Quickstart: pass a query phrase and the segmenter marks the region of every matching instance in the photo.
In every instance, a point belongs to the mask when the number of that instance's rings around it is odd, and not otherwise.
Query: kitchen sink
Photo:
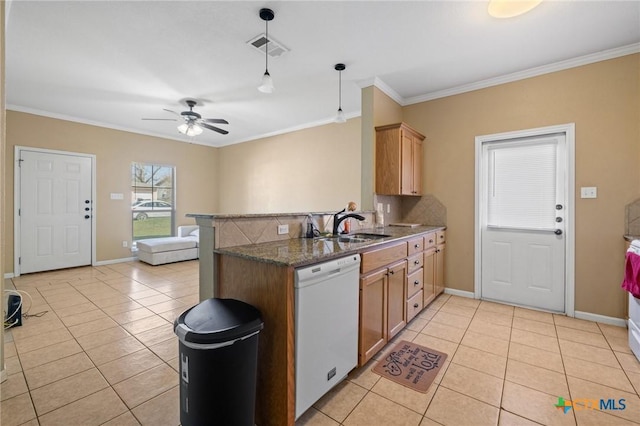
[[[361,238],[370,240],[373,239],[378,239],[390,237],[390,235],[384,234],[364,233],[354,233],[356,234],[351,234],[356,238]]]
[[[316,238],[316,241],[327,241],[340,242],[359,243],[363,243],[382,238],[389,237],[390,235],[381,234],[363,233],[354,233],[356,234],[333,236],[327,236]]]

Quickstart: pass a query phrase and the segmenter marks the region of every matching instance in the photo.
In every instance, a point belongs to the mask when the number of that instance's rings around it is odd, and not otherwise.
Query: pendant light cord
[[[339,108],[341,111],[341,75],[342,71],[339,71]]]
[[[268,44],[269,40],[268,35],[268,20],[265,20],[266,30],[265,36],[266,40],[265,45],[265,72],[268,73]]]

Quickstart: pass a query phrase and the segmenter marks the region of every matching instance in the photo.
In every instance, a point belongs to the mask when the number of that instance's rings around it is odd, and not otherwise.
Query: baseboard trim
[[[474,299],[476,297],[475,296],[474,292],[466,291],[455,289],[449,288],[445,288],[443,293],[447,294],[463,297]]]
[[[9,273],[5,273],[4,275],[4,279],[10,279],[15,277],[13,272]]]
[[[596,322],[617,326],[624,327],[628,326],[625,319],[606,316],[587,312],[575,311],[575,318]]]
[[[102,261],[98,261],[93,264],[93,266],[101,266],[120,263],[135,261],[137,260],[137,257],[133,257],[125,258],[108,260]]]

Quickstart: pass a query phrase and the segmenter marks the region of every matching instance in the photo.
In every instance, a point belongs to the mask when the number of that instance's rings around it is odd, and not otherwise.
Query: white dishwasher
[[[357,364],[359,293],[359,275],[360,255],[356,254],[298,269],[295,272],[295,359],[296,419],[334,386],[344,379]]]

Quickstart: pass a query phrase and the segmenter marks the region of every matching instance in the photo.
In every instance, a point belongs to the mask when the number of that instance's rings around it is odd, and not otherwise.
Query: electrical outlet
[[[278,233],[279,235],[288,234],[289,230],[289,226],[288,224],[284,224],[282,225],[278,225]]]
[[[390,205],[391,204],[387,204],[386,206],[386,210],[388,214],[391,212]]]
[[[122,241],[122,247],[124,248],[128,247],[128,241]]]

